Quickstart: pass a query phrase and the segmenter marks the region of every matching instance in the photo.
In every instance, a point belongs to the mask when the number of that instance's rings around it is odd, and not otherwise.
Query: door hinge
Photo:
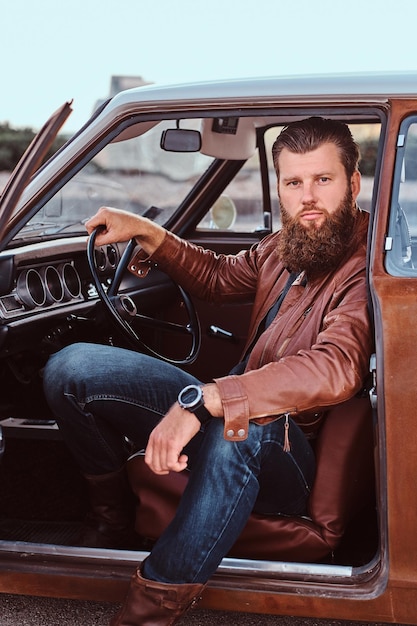
[[[372,376],[372,385],[369,391],[370,402],[373,409],[377,409],[377,393],[376,370],[376,355],[377,354],[373,353],[370,358],[370,362],[369,369]]]

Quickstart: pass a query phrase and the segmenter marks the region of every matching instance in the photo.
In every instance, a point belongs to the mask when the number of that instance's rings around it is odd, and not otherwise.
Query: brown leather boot
[[[78,538],[75,542],[77,546],[106,548],[133,549],[138,546],[139,538],[134,531],[134,497],[129,485],[124,466],[118,471],[102,475],[85,475],[89,495],[90,509]]]
[[[109,626],[172,626],[191,608],[195,606],[199,600],[202,591],[205,585],[201,584],[168,584],[144,579],[139,568],[132,577],[125,601],[121,609],[111,621]]]

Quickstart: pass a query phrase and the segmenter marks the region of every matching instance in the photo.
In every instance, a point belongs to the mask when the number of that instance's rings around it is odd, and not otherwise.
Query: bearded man
[[[359,151],[346,124],[331,120],[311,118],[286,126],[272,147],[284,227],[247,251],[235,256],[217,255],[181,239],[142,217],[103,207],[87,224],[88,232],[100,225],[105,227],[96,238],[97,246],[135,238],[142,248],[130,265],[133,270],[154,262],[194,296],[213,302],[254,302],[250,328],[242,360],[229,374],[205,385],[186,372],[148,356],[108,346],[74,344],[51,357],[44,374],[46,395],[65,439],[89,484],[92,508],[81,543],[93,546],[123,546],[128,534],[130,520],[125,507],[129,494],[123,465],[126,461],[125,436],[146,450],[145,461],[158,475],[190,468],[190,478],[175,518],[133,576],[125,604],[112,622],[113,626],[155,623],[173,625],[201,593],[203,587],[237,539],[252,511],[265,514],[304,514],[315,473],[314,453],[310,441],[320,424],[322,411],[352,397],[362,386],[367,373],[372,337],[367,307],[366,264],[367,215],[358,209],[356,201],[360,188]]]

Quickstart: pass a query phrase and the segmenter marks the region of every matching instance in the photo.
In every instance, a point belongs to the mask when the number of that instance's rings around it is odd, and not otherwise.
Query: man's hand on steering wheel
[[[85,225],[88,233],[91,234],[96,228],[101,227],[96,237],[96,245],[98,246],[121,242],[125,242],[134,238],[137,242],[144,249],[146,253],[151,255],[159,246],[163,242],[166,233],[165,229],[146,218],[126,211],[108,207],[101,207],[96,214],[87,221]]]

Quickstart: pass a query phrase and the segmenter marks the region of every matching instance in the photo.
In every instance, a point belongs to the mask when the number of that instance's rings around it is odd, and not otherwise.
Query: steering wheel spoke
[[[146,350],[154,356],[175,365],[186,365],[194,362],[198,355],[201,343],[201,331],[197,313],[190,297],[178,284],[177,286],[187,313],[188,321],[185,325],[145,315],[138,312],[136,305],[132,298],[124,294],[119,293],[121,283],[137,242],[133,239],[128,243],[115,271],[114,277],[106,289],[103,288],[96,263],[95,251],[95,239],[101,227],[97,227],[90,236],[87,246],[87,257],[92,277],[98,294],[112,320],[138,351]],[[183,358],[171,358],[153,349],[144,342],[133,326],[139,326],[190,336],[191,347],[187,356]]]

